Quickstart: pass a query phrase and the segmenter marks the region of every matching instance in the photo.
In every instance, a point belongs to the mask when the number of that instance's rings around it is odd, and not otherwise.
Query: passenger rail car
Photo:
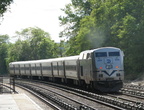
[[[51,81],[58,82],[62,82],[70,84],[74,84],[79,86],[83,86],[93,88],[99,90],[103,92],[114,92],[119,90],[123,85],[124,75],[123,58],[124,54],[123,53],[119,48],[111,47],[101,47],[103,48],[99,48],[91,50],[84,51],[79,54],[81,55],[66,57],[58,58],[41,60],[25,61],[11,62],[9,65],[9,71],[11,76],[17,77],[36,78],[47,79]]]

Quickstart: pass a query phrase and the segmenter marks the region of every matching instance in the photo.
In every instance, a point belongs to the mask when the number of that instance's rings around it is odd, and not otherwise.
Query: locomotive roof
[[[48,62],[62,61],[71,60],[77,60],[79,58],[78,54],[77,56],[73,56],[65,57],[57,58],[47,59],[37,60],[23,61],[12,62],[9,64],[24,64],[35,63]]]
[[[87,50],[80,53],[90,53],[96,51],[101,51],[112,50],[110,51],[115,50],[121,50],[119,48],[113,47],[103,47],[99,48],[90,50]]]
[[[99,48],[93,50],[95,51],[102,51],[105,50],[103,51],[108,50],[112,51],[115,50],[121,50],[119,48],[113,47],[103,47]]]

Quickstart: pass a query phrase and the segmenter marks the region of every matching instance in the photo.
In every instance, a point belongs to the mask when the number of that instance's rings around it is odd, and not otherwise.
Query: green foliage
[[[6,59],[7,55],[7,51],[8,45],[7,46],[9,36],[7,35],[0,35],[0,74],[5,74],[7,72]],[[0,0],[0,18],[2,18],[4,13],[8,10],[9,7],[8,6],[14,1],[12,0]]]
[[[61,22],[60,24],[65,27],[64,32],[63,30],[60,34],[60,37],[64,37],[64,36],[68,37],[72,37],[77,35],[79,33],[77,33],[79,30],[80,25],[80,21],[84,16],[88,16],[89,15],[91,11],[91,7],[89,2],[86,0],[87,1],[79,0],[72,0],[72,4],[70,4],[66,5],[65,9],[62,9],[62,11],[64,11],[67,16],[60,16],[59,19]]]
[[[58,53],[58,45],[54,43],[54,41],[50,39],[50,35],[48,33],[37,27],[33,28],[31,27],[29,28],[24,29],[20,32],[17,32],[17,36],[19,39],[15,44],[11,44],[10,48],[9,46],[8,57],[8,62],[15,61],[22,61],[31,60],[46,59],[50,58],[57,57]]]
[[[6,11],[7,11],[8,7],[13,1],[14,0],[0,0],[0,16],[1,18]]]
[[[58,45],[55,43],[53,43],[55,42],[49,39],[45,38],[44,39],[43,38],[41,42],[40,42],[38,50],[39,50],[40,59],[53,58],[58,57]]]
[[[5,74],[7,72],[7,68],[6,61],[7,56],[8,44],[7,45],[9,36],[7,35],[0,35],[0,74]]]

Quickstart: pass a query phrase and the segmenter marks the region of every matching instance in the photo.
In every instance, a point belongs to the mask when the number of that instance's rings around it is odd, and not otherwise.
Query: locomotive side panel
[[[86,85],[87,84],[90,84],[90,81],[94,78],[90,76],[92,76],[91,71],[92,65],[91,67],[92,64],[90,63],[92,63],[90,59],[88,60],[89,59],[85,60],[87,59],[84,60],[80,60],[81,73],[80,76],[81,79],[85,80]]]
[[[90,84],[90,83],[93,79],[94,77],[92,75],[92,60],[91,51],[87,51],[82,53],[81,53],[80,57],[79,61],[80,59],[80,79],[84,80],[86,84]]]

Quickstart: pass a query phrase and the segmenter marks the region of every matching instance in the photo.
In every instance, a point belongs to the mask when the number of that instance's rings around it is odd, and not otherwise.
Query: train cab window
[[[87,53],[87,59],[91,59],[91,54],[89,53]]]
[[[120,53],[118,52],[109,52],[109,56],[120,56]]]
[[[96,52],[95,56],[98,57],[107,57],[107,53],[105,52]]]

